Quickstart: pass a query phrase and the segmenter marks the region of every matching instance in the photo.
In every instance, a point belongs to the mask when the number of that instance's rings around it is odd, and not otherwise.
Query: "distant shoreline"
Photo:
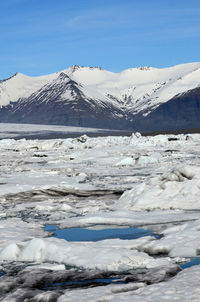
[[[24,139],[22,138],[29,139],[40,139],[38,140],[57,139],[76,138],[78,137],[85,134],[90,137],[96,137],[117,136],[131,136],[134,131],[119,131],[115,130],[105,131],[105,133],[102,129],[102,131],[92,132],[68,132],[70,133],[64,132],[47,132],[33,133],[26,131],[28,132],[20,132],[18,136],[16,131],[16,136],[12,136],[13,132],[9,136],[9,131],[7,137],[6,135],[0,139],[9,139],[11,138],[17,140]],[[143,137],[144,136],[153,136],[161,134],[163,135],[167,135],[190,134],[200,133],[200,128],[196,129],[173,130],[159,131],[141,133]]]
[[[17,140],[25,138],[26,139],[37,139],[41,140],[52,139],[61,139],[72,138],[76,138],[85,134],[90,137],[96,137],[115,136],[131,136],[133,132],[129,131],[120,131],[110,130],[112,131],[108,131],[102,132],[104,131],[94,132],[68,132],[70,133],[65,132],[61,132],[39,133],[35,133],[31,134],[31,132],[27,133],[25,132],[15,136],[6,136],[6,135],[2,138],[0,138],[1,139],[7,139],[12,138]]]

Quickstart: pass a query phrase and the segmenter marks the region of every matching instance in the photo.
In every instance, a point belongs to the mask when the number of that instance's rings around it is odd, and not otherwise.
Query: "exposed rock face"
[[[141,131],[157,131],[161,130],[161,131],[189,129],[200,129],[200,87],[195,89],[191,90],[184,93],[176,96],[167,102],[161,105],[152,112],[146,117],[140,116],[136,117],[136,122],[134,126]]]
[[[124,111],[110,103],[102,101],[98,103],[94,100],[85,96],[81,89],[81,85],[72,80],[65,74],[61,73],[58,78],[51,83],[46,85],[34,93],[30,95],[30,97],[19,99],[19,101],[10,103],[10,104],[0,109],[0,121],[3,122],[28,123],[39,124],[45,124],[68,125],[75,126],[123,129],[130,128],[130,122],[126,120],[126,115]]]

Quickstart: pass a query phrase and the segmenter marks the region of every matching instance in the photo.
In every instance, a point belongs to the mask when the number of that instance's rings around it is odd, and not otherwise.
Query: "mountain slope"
[[[108,103],[104,101],[98,101],[98,107],[96,102],[88,97],[83,93],[81,85],[70,79],[68,75],[64,73],[60,73],[58,77],[50,83],[46,84],[40,89],[33,93],[28,97],[19,99],[18,102],[12,102],[8,105],[3,107],[0,111],[0,122],[17,122],[41,124],[55,124],[77,126],[94,127],[113,128],[124,129],[128,127],[128,122],[126,119],[125,113],[119,108],[112,105],[112,103]]]
[[[160,128],[171,127],[179,128],[194,127],[200,127],[199,122],[199,111],[200,63],[197,62],[160,69],[149,67],[131,68],[118,73],[113,73],[97,67],[87,67],[73,66],[60,72],[45,76],[32,78],[18,73],[6,80],[0,81],[0,122],[12,122],[57,124],[79,126],[137,130],[142,131],[148,131]]]
[[[135,128],[141,131],[148,132],[149,130],[154,131],[163,131],[180,130],[195,129],[200,129],[200,86],[199,88],[193,89],[186,92],[178,95],[174,97],[165,103],[162,104],[148,115],[145,117],[141,115],[137,116],[137,120],[135,122]]]
[[[50,82],[57,77],[57,74],[48,75],[48,76],[35,77],[31,77],[24,75],[20,73],[16,73],[11,77],[7,79],[0,81],[0,106],[4,106],[9,104],[10,102],[14,102],[18,101],[19,98],[27,97],[35,91],[36,91],[49,82]]]

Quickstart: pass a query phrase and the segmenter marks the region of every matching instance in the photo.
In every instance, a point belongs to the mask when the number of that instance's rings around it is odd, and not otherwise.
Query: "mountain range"
[[[0,80],[0,122],[65,125],[76,126],[138,131],[144,132],[200,128],[200,63],[189,63],[161,69],[150,67],[145,67],[131,68],[118,73],[111,72],[98,67],[85,67],[74,65],[60,72],[45,76],[35,77],[30,77],[21,73],[17,73],[5,80]]]

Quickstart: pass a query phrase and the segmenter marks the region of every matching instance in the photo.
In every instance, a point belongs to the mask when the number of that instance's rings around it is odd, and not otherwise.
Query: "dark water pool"
[[[157,239],[159,239],[162,237],[160,235],[156,234],[149,230],[145,230],[141,228],[132,227],[128,228],[107,228],[99,230],[88,229],[84,228],[75,228],[63,229],[59,229],[58,226],[52,225],[45,225],[45,230],[53,233],[53,236],[60,239],[64,239],[68,241],[97,241],[107,239],[114,239],[116,238],[124,240],[127,239],[135,239],[140,238],[146,236],[153,236]]]
[[[69,287],[76,288],[85,287],[98,285],[98,286],[102,285],[107,285],[112,283],[119,284],[123,284],[126,282],[119,280],[121,279],[117,277],[115,278],[101,278],[89,280],[79,281],[70,281],[54,283],[44,288],[44,290],[54,290],[57,288],[71,288]]]

